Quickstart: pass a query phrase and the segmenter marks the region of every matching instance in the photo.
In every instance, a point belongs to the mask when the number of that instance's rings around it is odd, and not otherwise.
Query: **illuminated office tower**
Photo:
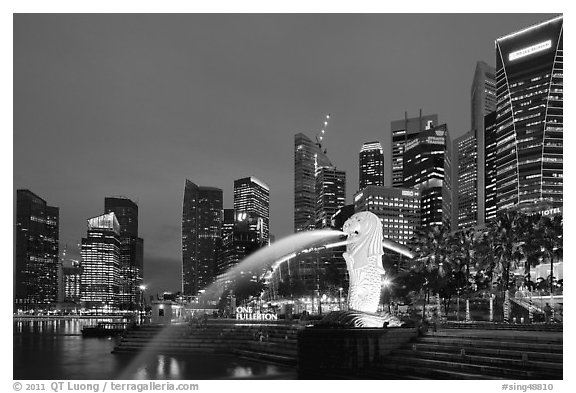
[[[485,127],[485,141],[486,145],[485,150],[485,222],[489,222],[496,218],[497,206],[497,192],[496,188],[497,178],[497,167],[496,163],[497,151],[496,122],[496,112],[492,112],[486,116],[484,121]]]
[[[403,171],[404,165],[404,155],[406,144],[420,133],[433,127],[438,125],[438,114],[422,116],[421,110],[419,117],[412,118],[408,118],[407,112],[404,119],[391,122],[391,150],[392,163],[391,167],[392,173],[392,187],[404,187],[404,175]]]
[[[528,212],[561,207],[563,202],[563,51],[563,17],[559,16],[497,39],[495,43],[497,68],[496,76],[497,88],[496,130],[497,136],[497,210],[501,211],[513,208]]]
[[[331,166],[332,165],[324,150],[319,143],[315,143],[304,134],[300,133],[295,135],[294,165],[294,189],[295,193],[294,202],[294,232],[313,229],[315,228],[316,212],[316,171],[318,167]]]
[[[452,173],[451,144],[446,123],[421,132],[406,144],[404,154],[404,188],[410,188],[419,191],[421,198],[421,227],[444,224],[447,228],[451,228],[452,210],[452,188],[451,177]]]
[[[113,212],[118,220],[120,227],[120,280],[119,297],[120,307],[126,309],[133,309],[138,308],[139,303],[141,302],[140,287],[143,283],[143,239],[138,237],[138,205],[129,199],[124,197],[105,197],[105,213]]]
[[[257,233],[258,242],[264,245],[268,245],[270,236],[269,232],[270,200],[270,191],[268,185],[255,177],[254,176],[238,179],[234,181],[234,210],[237,221],[250,221],[250,231]]]
[[[218,257],[218,250],[221,243],[221,238],[223,214],[223,192],[220,188],[198,186],[189,180],[186,179],[183,202],[182,225],[182,291],[185,296],[196,296],[200,290],[205,288],[214,281],[217,273]]]
[[[19,309],[23,310],[45,308],[57,301],[58,293],[59,242],[59,208],[48,206],[45,200],[30,191],[17,189],[16,212],[16,251],[14,292],[14,310]]]
[[[384,159],[383,150],[380,142],[368,142],[363,144],[359,154],[359,189],[361,190],[369,185],[380,186],[384,186]]]
[[[81,302],[88,308],[105,309],[118,307],[120,302],[119,294],[120,284],[120,251],[121,247],[120,236],[120,226],[114,213],[109,213],[88,219],[87,237],[82,239],[81,247],[82,269],[80,292]]]
[[[315,224],[316,228],[324,228],[331,227],[332,219],[333,215],[341,208],[345,206],[345,197],[346,193],[345,189],[346,177],[345,171],[339,170],[332,166],[328,167],[318,167],[316,174],[316,214]]]
[[[456,152],[457,171],[456,194],[454,198],[457,202],[457,229],[473,227],[478,224],[479,205],[478,200],[479,174],[477,169],[478,157],[478,141],[476,137],[477,133],[473,130],[454,140],[454,145]]]
[[[462,228],[485,224],[486,208],[486,172],[486,134],[484,117],[496,109],[496,91],[495,68],[480,60],[476,65],[471,88],[471,125],[470,132],[455,140],[454,145],[456,155],[454,164],[456,186],[453,203],[455,204],[455,224],[460,228]]]
[[[368,211],[377,215],[380,219],[383,226],[383,234],[385,238],[402,244],[406,244],[413,237],[415,232],[420,226],[421,205],[420,194],[417,190],[388,187],[374,186],[368,186],[357,193],[354,197],[354,207],[356,212],[363,211]]]

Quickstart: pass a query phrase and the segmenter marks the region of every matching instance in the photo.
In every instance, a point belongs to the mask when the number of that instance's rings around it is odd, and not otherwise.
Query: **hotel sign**
[[[542,42],[520,50],[509,53],[509,61],[512,61],[532,54],[543,51],[547,49],[551,48],[552,44],[551,39],[546,41]]]

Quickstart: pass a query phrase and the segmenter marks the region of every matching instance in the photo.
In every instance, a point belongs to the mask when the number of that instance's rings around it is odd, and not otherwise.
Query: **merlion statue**
[[[377,314],[381,291],[382,277],[385,273],[382,264],[383,247],[389,248],[407,254],[401,245],[383,239],[383,233],[381,221],[373,212],[359,212],[350,217],[343,226],[343,230],[348,236],[347,250],[343,255],[346,262],[350,283],[348,295],[348,311],[341,311],[328,314],[324,322],[338,325],[356,327],[382,327],[387,322],[389,327],[402,325],[399,319],[387,313]]]

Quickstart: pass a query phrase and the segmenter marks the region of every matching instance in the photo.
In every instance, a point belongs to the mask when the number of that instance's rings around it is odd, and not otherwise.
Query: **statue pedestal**
[[[310,327],[298,331],[298,375],[300,379],[328,379],[361,378],[363,369],[376,365],[385,361],[384,357],[393,350],[398,348],[417,336],[417,330],[413,328],[320,328]]]

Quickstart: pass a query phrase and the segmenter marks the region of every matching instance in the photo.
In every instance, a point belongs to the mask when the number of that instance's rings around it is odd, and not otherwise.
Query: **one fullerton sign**
[[[551,48],[552,43],[551,39],[546,41],[542,42],[520,50],[509,53],[509,61],[512,61],[532,54],[543,51],[547,49]]]
[[[236,320],[245,320],[268,321],[273,321],[278,320],[278,315],[272,312],[268,312],[262,313],[253,311],[252,307],[236,307]]]

